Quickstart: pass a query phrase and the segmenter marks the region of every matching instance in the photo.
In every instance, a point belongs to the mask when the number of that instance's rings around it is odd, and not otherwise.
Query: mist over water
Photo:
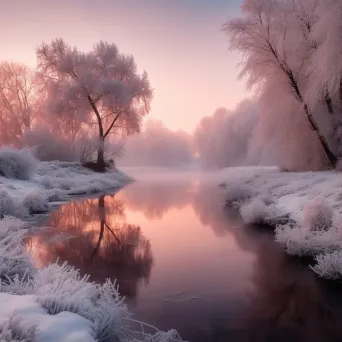
[[[118,165],[129,166],[139,166],[174,167],[179,167],[191,164],[193,163],[192,139],[190,134],[186,133],[183,131],[172,131],[165,127],[161,121],[154,121],[150,120],[145,123],[144,130],[138,135],[129,136],[124,142],[124,146],[123,157],[118,160]]]

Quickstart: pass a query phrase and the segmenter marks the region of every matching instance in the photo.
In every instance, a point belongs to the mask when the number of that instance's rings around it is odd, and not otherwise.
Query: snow
[[[342,186],[342,174],[336,171],[316,172],[282,172],[275,168],[255,168],[251,167],[244,170],[234,169],[225,169],[225,176],[228,181],[220,185],[225,188],[227,203],[239,210],[243,221],[247,224],[268,224],[275,227],[275,241],[282,245],[289,255],[306,256],[313,257],[315,265],[310,268],[322,277],[334,279],[342,278],[342,195],[340,190]]]
[[[61,202],[66,201],[73,196],[92,194],[122,187],[133,179],[119,171],[114,169],[106,173],[95,173],[83,167],[79,163],[53,162],[42,162],[36,161],[36,171],[32,174],[28,180],[17,179],[0,176],[0,215],[9,215],[20,218],[27,218],[31,214],[49,212],[51,202]]]
[[[64,312],[54,315],[47,315],[45,310],[38,304],[36,296],[28,295],[24,296],[12,295],[4,293],[0,293],[0,300],[2,304],[0,308],[0,324],[2,328],[7,324],[10,328],[9,330],[16,331],[18,328],[18,324],[22,324],[25,330],[34,329],[34,333],[35,341],[40,342],[48,341],[53,342],[77,342],[81,341],[88,342],[95,342],[92,326],[91,322],[76,314],[68,312]],[[13,317],[17,318],[16,324],[11,323]]]

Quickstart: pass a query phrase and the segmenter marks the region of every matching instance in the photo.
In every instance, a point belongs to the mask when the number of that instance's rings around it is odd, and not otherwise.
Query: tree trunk
[[[338,159],[329,146],[324,136],[320,132],[314,120],[311,112],[308,106],[305,102],[302,95],[296,80],[292,72],[292,71],[285,72],[289,78],[290,83],[296,94],[298,99],[302,104],[308,120],[310,127],[316,135],[329,161],[332,168],[335,168],[337,163]],[[329,111],[331,110],[331,114],[333,111],[333,109],[328,106],[333,104],[329,102],[331,100],[329,96],[325,98]]]
[[[335,167],[337,163],[338,159],[334,153],[333,153],[328,145],[328,144],[324,137],[321,135],[317,126],[313,119],[311,112],[310,112],[308,107],[305,103],[304,106],[304,110],[307,116],[311,128],[317,136],[324,151],[332,167],[335,168]]]
[[[97,165],[100,171],[105,171],[105,167],[104,152],[104,138],[102,137],[100,137],[100,144],[98,148],[97,159]]]

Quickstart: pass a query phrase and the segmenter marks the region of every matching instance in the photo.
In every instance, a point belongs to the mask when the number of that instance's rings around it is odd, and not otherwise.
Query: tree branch
[[[113,120],[111,124],[107,130],[104,135],[104,138],[108,136],[109,133],[113,127],[115,123],[118,119],[121,113],[118,113]]]
[[[99,126],[99,130],[100,136],[101,138],[105,137],[104,135],[101,117],[97,108],[90,96],[91,95],[87,95],[87,98],[97,118]]]

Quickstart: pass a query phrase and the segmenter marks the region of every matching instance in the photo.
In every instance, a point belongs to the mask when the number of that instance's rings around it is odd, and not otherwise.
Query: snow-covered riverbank
[[[312,256],[315,260],[311,267],[320,277],[335,279],[342,278],[342,174],[338,172],[303,172],[299,173],[281,172],[274,168],[256,169],[252,168],[238,169],[231,168],[226,170],[226,177],[228,181],[223,184],[226,192],[227,202],[240,211],[243,221],[247,224],[267,224],[275,227],[275,241],[284,246],[288,254],[300,256]]]
[[[83,167],[78,163],[46,162],[39,162],[35,160],[29,151],[17,151],[9,149],[0,149],[0,174],[4,175],[0,177],[0,215],[9,215],[21,218],[25,218],[29,215],[35,213],[45,212],[49,210],[51,202],[58,202],[67,200],[73,196],[91,194],[120,188],[132,180],[132,179],[123,173],[115,169],[106,173],[96,173]]]
[[[132,180],[120,171],[113,170],[104,174],[95,173],[76,163],[47,162],[43,163],[35,160],[28,150],[18,151],[1,147],[0,152],[0,235],[0,329],[0,341],[21,341],[53,342],[130,341],[171,342],[182,341],[175,330],[163,332],[146,324],[134,321],[118,292],[116,285],[108,281],[103,284],[96,284],[88,281],[88,277],[81,277],[78,271],[67,265],[52,264],[46,268],[37,269],[33,264],[30,255],[25,251],[23,240],[30,225],[27,220],[34,214],[50,211],[51,204],[69,200],[74,196],[119,189]]]

